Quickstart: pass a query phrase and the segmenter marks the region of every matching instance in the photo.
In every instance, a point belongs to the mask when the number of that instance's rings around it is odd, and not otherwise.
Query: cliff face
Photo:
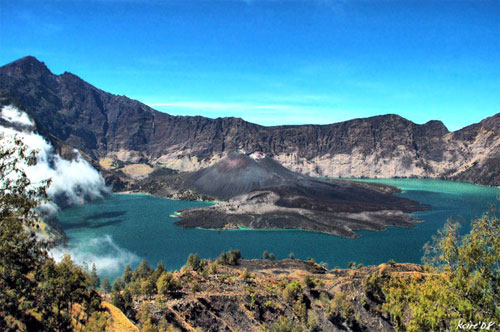
[[[489,185],[500,186],[500,114],[454,132],[449,132],[441,122],[433,120],[421,126],[396,115],[386,115],[326,125],[310,125],[265,127],[246,122],[238,118],[216,118],[173,116],[159,112],[135,100],[107,93],[94,87],[72,74],[53,75],[43,63],[32,57],[26,57],[0,68],[0,90],[14,99],[34,118],[40,131],[82,151],[105,169],[118,169],[131,176],[145,176],[153,169],[149,166],[161,166],[184,171],[192,171],[212,165],[229,152],[243,150],[249,152],[260,151],[270,155],[289,169],[311,175],[338,177],[441,177]]]

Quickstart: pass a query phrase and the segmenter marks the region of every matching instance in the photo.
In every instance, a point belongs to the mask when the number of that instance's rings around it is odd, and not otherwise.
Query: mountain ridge
[[[394,114],[355,119],[327,125],[292,125],[267,127],[251,123],[239,118],[228,117],[212,119],[200,116],[175,116],[158,111],[136,100],[103,91],[70,73],[55,75],[44,64],[33,57],[25,57],[0,68],[0,90],[20,103],[35,120],[38,126],[62,142],[85,153],[102,169],[110,171],[127,171],[123,165],[148,165],[152,168],[163,167],[184,171],[195,171],[214,164],[230,152],[239,151],[252,152],[256,151],[268,154],[287,168],[307,175],[337,177],[423,177],[451,179],[500,187],[500,113],[451,133],[440,120],[432,120],[420,125]],[[138,176],[132,172],[131,177]]]

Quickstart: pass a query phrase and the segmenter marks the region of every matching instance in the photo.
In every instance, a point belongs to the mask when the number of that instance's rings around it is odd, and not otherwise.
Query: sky
[[[200,115],[211,117],[235,116],[261,125],[302,124],[323,124],[389,113],[398,114],[418,123],[439,119],[452,131],[500,112],[500,1],[456,1],[296,0],[227,0],[223,1],[181,0],[130,0],[44,1],[0,0],[0,66],[27,55],[35,56],[57,74],[67,71],[77,75],[100,89],[139,100],[158,110],[176,115]]]

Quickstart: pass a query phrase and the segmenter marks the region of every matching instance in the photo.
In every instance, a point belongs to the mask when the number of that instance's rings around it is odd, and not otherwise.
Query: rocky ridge
[[[55,76],[44,64],[33,57],[25,57],[0,68],[0,91],[16,101],[35,121],[39,131],[64,145],[77,148],[98,167],[109,172],[111,182],[147,177],[155,169],[164,167],[184,171],[195,171],[214,164],[231,152],[238,151],[251,152],[258,151],[269,155],[287,168],[307,175],[337,177],[420,177],[443,178],[495,186],[500,184],[500,113],[452,133],[439,121],[431,121],[420,125],[393,114],[353,120],[327,125],[309,125],[265,127],[250,123],[238,118],[223,118],[211,119],[199,116],[173,116],[157,111],[135,100],[102,91],[70,73]]]

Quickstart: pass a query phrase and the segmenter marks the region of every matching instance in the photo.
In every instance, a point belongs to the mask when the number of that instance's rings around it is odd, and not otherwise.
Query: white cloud
[[[30,130],[20,131],[16,129],[0,126],[1,145],[12,144],[14,136],[20,138],[30,151],[37,151],[37,164],[32,166],[28,166],[24,164],[17,165],[23,168],[27,176],[34,186],[40,185],[45,180],[50,179],[51,183],[47,191],[49,197],[52,201],[41,208],[48,213],[58,212],[59,206],[67,206],[83,204],[87,201],[99,198],[109,191],[101,175],[77,153],[76,159],[72,160],[66,160],[57,155],[51,145],[41,136]],[[2,107],[2,118],[5,111],[7,115],[13,115],[11,122],[16,122],[26,124],[32,124],[33,123],[25,113],[12,106]]]
[[[238,103],[223,103],[201,102],[163,102],[159,103],[151,103],[147,105],[154,107],[168,107],[189,109],[212,110],[222,111],[223,110],[243,111],[252,110],[287,110],[295,107],[288,105],[261,105]]]
[[[173,102],[149,102],[148,105],[173,115],[187,115],[191,116],[198,115],[214,118],[224,116],[240,117],[247,121],[269,126],[281,125],[310,124],[328,124],[351,119],[356,116],[356,112],[349,110],[315,106],[313,101],[313,97],[309,96],[310,102],[299,105],[271,103],[267,104],[259,104],[226,102],[183,101]]]
[[[104,235],[104,236],[91,239],[87,241],[73,242],[67,247],[57,247],[48,252],[56,261],[60,261],[66,253],[70,254],[75,263],[82,265],[85,261],[90,267],[94,263],[100,275],[109,275],[113,276],[121,273],[127,264],[133,265],[139,262],[140,258],[136,255],[126,249],[122,248],[115,243],[110,235]]]
[[[35,124],[33,122],[26,113],[21,111],[15,107],[10,105],[6,106],[1,109],[1,117],[5,120],[11,123],[15,123],[27,126],[31,126]]]

